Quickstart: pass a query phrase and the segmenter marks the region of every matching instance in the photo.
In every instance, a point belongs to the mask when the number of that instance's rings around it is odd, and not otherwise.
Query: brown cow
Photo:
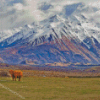
[[[9,72],[11,75],[13,81],[14,81],[14,77],[16,82],[16,77],[17,79],[18,77],[20,82],[21,78],[23,75],[22,71],[18,70],[10,70]]]

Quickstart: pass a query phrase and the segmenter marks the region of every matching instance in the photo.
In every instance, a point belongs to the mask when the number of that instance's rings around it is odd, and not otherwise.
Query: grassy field
[[[49,77],[23,77],[21,82],[17,81],[12,81],[10,77],[0,77],[0,84],[1,84],[12,90],[16,92],[25,98],[24,100],[100,100],[100,78],[69,78]],[[6,89],[1,86],[0,87],[0,100],[22,100],[18,95],[14,94],[7,89]]]

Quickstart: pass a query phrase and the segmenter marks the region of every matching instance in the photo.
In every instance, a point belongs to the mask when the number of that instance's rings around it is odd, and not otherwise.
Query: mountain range
[[[13,64],[30,64],[32,65],[37,64],[41,64],[56,63],[54,62],[61,63],[69,63],[96,64],[100,64],[100,22],[96,19],[100,12],[100,8],[91,6],[89,4],[88,6],[83,3],[75,3],[68,5],[64,5],[61,10],[62,11],[55,12],[49,15],[48,14],[49,10],[54,8],[54,5],[52,5],[48,3],[44,3],[40,5],[38,9],[45,13],[47,13],[48,17],[47,18],[43,20],[38,22],[36,21],[32,22],[32,24],[25,25],[25,26],[8,30],[1,31],[0,34],[0,62],[4,63]]]

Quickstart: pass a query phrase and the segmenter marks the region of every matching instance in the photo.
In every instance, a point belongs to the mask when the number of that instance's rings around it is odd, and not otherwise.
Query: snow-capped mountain
[[[41,21],[37,22],[33,22],[32,24],[21,27],[16,29],[0,32],[0,48],[2,48],[0,51],[1,62],[3,62],[15,64],[23,64],[23,62],[27,61],[31,61],[35,63],[41,64],[45,63],[62,62],[70,62],[74,63],[78,62],[83,63],[87,63],[98,64],[100,61],[100,57],[99,59],[100,53],[100,22],[96,21],[95,17],[93,16],[97,16],[100,11],[100,8],[98,8],[91,6],[86,6],[85,4],[81,3],[76,3],[68,5],[64,5],[61,9],[59,8],[61,11],[54,12],[50,14],[48,12],[54,8],[55,8],[54,5],[43,3],[45,4],[40,5],[39,8],[43,12],[48,14],[47,18]]]

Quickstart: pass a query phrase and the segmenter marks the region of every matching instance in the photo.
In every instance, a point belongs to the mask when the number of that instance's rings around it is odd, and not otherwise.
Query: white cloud
[[[91,2],[88,4],[91,6],[100,8],[100,1],[98,0],[99,1]]]
[[[16,27],[22,26],[28,23],[32,23],[33,21],[37,21],[42,20],[41,14],[43,13],[37,9],[37,2],[38,4],[39,0],[31,0],[33,1],[29,0],[11,0],[5,1],[7,0],[3,0],[1,1],[0,2],[0,24],[1,22],[0,26],[0,30],[3,30]]]
[[[18,27],[22,26],[26,24],[32,23],[34,21],[40,21],[55,13],[55,12],[59,12],[62,11],[63,6],[66,4],[66,5],[74,3],[77,1],[80,1],[78,2],[83,1],[83,2],[86,0],[69,0],[71,1],[67,0],[68,1],[64,0],[58,0],[60,1],[56,0],[0,0],[0,24],[1,22],[0,26],[0,30],[2,30]],[[47,2],[49,5],[49,2],[54,6],[50,8],[47,12],[43,12],[38,9],[40,3],[41,5],[42,3],[43,2]],[[91,0],[87,0],[89,1]]]
[[[16,3],[18,4],[14,4],[14,8],[17,10],[23,10],[24,8],[22,4],[20,3]]]

